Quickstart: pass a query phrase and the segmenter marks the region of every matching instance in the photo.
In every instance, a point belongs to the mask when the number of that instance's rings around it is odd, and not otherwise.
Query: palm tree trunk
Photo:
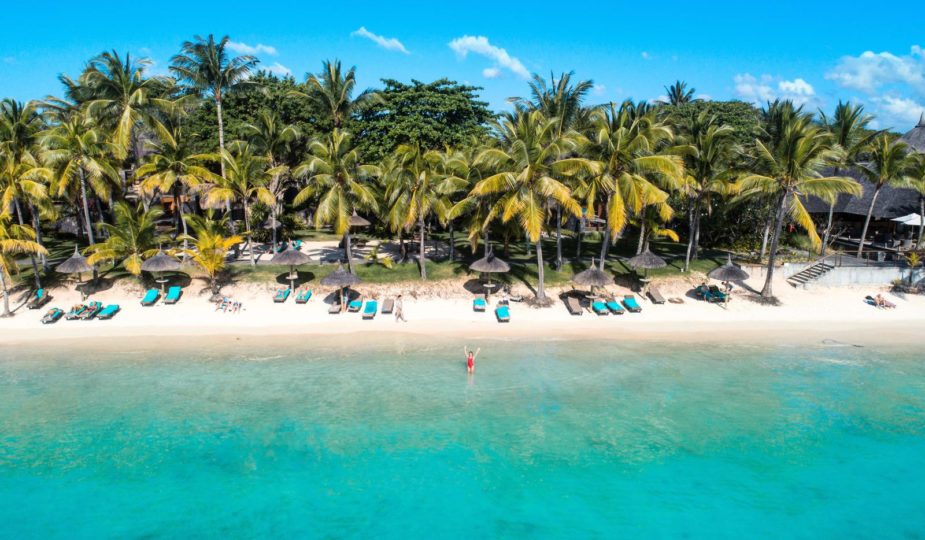
[[[41,231],[41,223],[38,211],[32,203],[29,203],[29,209],[32,217],[33,225],[36,235],[36,242],[44,248],[44,244]],[[42,254],[40,258],[44,271],[47,273],[49,269],[48,259],[46,255]]]
[[[184,252],[182,258],[186,260],[186,253],[188,249],[188,229],[183,213],[183,206],[181,198],[181,192],[178,187],[176,190],[175,200],[177,205],[177,212],[179,223],[182,228],[182,233],[184,237],[183,246]]]
[[[557,201],[556,205],[556,251],[555,268],[557,271],[561,269],[562,263],[562,245],[561,222],[561,206]]]
[[[644,219],[643,219],[640,226],[639,240],[638,241],[636,255],[640,254],[643,250],[645,245],[645,239],[647,231],[646,230],[646,225]]]
[[[611,202],[612,195],[608,194],[607,201],[604,209],[605,219],[605,224],[599,263],[599,270],[603,271],[605,266],[606,260],[610,245],[610,218],[608,210]]]
[[[916,250],[920,249],[922,240],[925,235],[925,196],[920,196],[920,217],[919,234],[916,243]]]
[[[536,299],[541,303],[546,302],[546,297],[544,285],[544,280],[545,276],[544,271],[544,264],[542,252],[542,240],[540,237],[535,244],[538,268],[538,281],[537,286]]]
[[[582,232],[583,230],[584,214],[577,219],[576,236],[576,245],[575,260],[579,261],[581,257],[582,241]]]
[[[93,234],[88,202],[85,175],[83,169],[80,167],[80,182],[82,206],[85,223],[88,239],[90,245],[95,244],[95,239]]]
[[[761,296],[765,298],[773,297],[772,288],[773,275],[779,239],[783,222],[787,197],[789,196],[789,192],[784,192],[780,197],[780,199],[774,222],[774,230],[771,238],[766,278],[764,286],[761,292]]]
[[[685,257],[683,272],[689,272],[689,265],[694,247],[695,235],[694,212],[694,203],[691,199],[688,208],[689,237]]]
[[[699,259],[699,242],[701,230],[701,209],[702,204],[698,202],[697,211],[694,216],[694,222],[695,228],[693,245],[692,260],[695,260]]]
[[[452,262],[455,258],[455,238],[453,220],[449,220],[448,224],[450,245],[449,248],[449,261]]]
[[[29,256],[34,275],[35,285],[37,289],[42,289],[38,265],[36,261],[35,255],[30,253]],[[14,199],[14,206],[17,216],[18,221],[20,226],[24,226],[24,221],[19,201],[18,199]]]
[[[426,270],[425,247],[425,223],[423,218],[419,220],[420,234],[419,257],[419,262],[422,281],[427,279]]]
[[[769,214],[768,218],[765,225],[762,240],[759,257],[759,260],[763,260],[765,256],[767,251],[767,247],[773,220],[773,216]]]
[[[250,218],[249,206],[245,200],[243,204],[244,208],[244,214],[245,226],[247,233],[247,239],[248,249],[250,257],[250,262],[252,267],[256,267],[256,261],[254,255],[254,246],[252,240],[252,235],[249,218]]]
[[[220,151],[224,149],[224,137],[223,124],[222,105],[221,90],[217,88],[215,97],[217,120]],[[220,172],[222,177],[225,178],[225,167],[224,160],[220,160]]]
[[[2,268],[0,268],[0,290],[2,290],[3,295],[4,299],[3,306],[3,312],[0,316],[5,317],[9,317],[11,314],[9,306],[9,295],[8,286],[5,277],[5,270]]]
[[[837,201],[837,195],[836,198],[830,205],[827,216],[827,223],[824,231],[821,248],[820,249],[820,256],[825,257],[827,247],[830,237],[832,227],[834,212],[834,208]],[[841,176],[841,171],[837,166],[834,170],[834,176]]]
[[[875,204],[881,189],[882,185],[878,185],[873,194],[871,201],[862,230],[861,236],[859,240],[859,245],[856,257],[861,258],[863,254],[864,243]]]
[[[347,262],[348,271],[352,273],[352,256],[351,239],[349,227],[348,228],[344,235],[346,256]]]

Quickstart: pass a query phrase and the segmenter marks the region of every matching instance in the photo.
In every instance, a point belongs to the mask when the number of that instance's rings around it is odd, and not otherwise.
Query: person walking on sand
[[[402,295],[399,294],[396,299],[394,307],[394,314],[396,322],[402,321],[403,322],[407,322],[404,316],[403,310],[403,306]]]
[[[464,351],[466,356],[467,368],[467,372],[471,374],[475,372],[475,357],[480,353],[480,348],[477,348],[474,352],[469,350],[467,346],[464,346]]]

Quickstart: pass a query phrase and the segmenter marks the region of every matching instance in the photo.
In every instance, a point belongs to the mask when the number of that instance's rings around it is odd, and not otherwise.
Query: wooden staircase
[[[828,263],[824,257],[801,271],[787,278],[788,283],[795,287],[804,286],[820,278],[835,268],[835,265]]]

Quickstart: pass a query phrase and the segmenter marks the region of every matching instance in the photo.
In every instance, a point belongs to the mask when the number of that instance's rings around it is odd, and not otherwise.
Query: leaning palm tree
[[[684,272],[688,271],[691,258],[697,258],[702,213],[709,210],[713,198],[731,195],[735,189],[732,165],[734,144],[732,139],[733,131],[731,126],[719,123],[716,117],[704,112],[689,120],[680,139],[681,149],[685,155],[687,173],[681,187],[682,192],[686,195],[687,203],[689,238],[685,257]]]
[[[884,133],[876,137],[871,144],[868,161],[856,165],[861,172],[873,187],[873,192],[859,242],[857,253],[859,258],[863,255],[864,243],[869,225],[879,194],[884,186],[908,186],[914,183],[916,159],[910,152],[909,146],[901,141],[893,141],[889,135]]]
[[[86,261],[93,266],[104,261],[111,261],[116,266],[120,266],[134,276],[141,275],[142,260],[154,255],[162,244],[170,240],[168,236],[157,233],[156,222],[163,214],[163,210],[157,205],[146,210],[140,202],[134,208],[122,200],[114,204],[114,224],[102,224],[108,235],[105,241],[90,246],[87,251],[90,254]]]
[[[216,296],[219,292],[217,277],[226,266],[226,255],[234,246],[244,241],[239,235],[227,235],[227,219],[216,220],[209,216],[194,216],[185,216],[196,237],[184,238],[192,243],[192,249],[189,253],[191,260],[207,274],[211,291]]]
[[[2,317],[10,316],[9,300],[12,275],[16,273],[18,269],[15,256],[20,254],[47,255],[47,250],[34,241],[36,233],[28,226],[14,223],[10,215],[6,213],[0,213],[0,290],[4,298]]]
[[[686,82],[678,80],[672,85],[664,87],[669,104],[677,106],[689,103],[695,101],[693,97],[697,89],[689,88]]]
[[[841,154],[827,132],[814,124],[808,115],[797,113],[787,115],[775,126],[776,132],[769,142],[755,140],[754,173],[745,176],[740,180],[741,197],[772,195],[775,206],[766,279],[761,295],[765,298],[771,298],[773,278],[780,235],[786,216],[790,216],[796,224],[807,232],[813,244],[817,246],[821,241],[816,232],[814,224],[800,197],[811,196],[830,198],[842,193],[857,195],[861,193],[861,186],[849,177],[824,177],[819,173]]]
[[[547,201],[555,201],[567,212],[578,217],[581,207],[572,196],[571,189],[554,177],[581,169],[593,169],[592,162],[579,158],[562,159],[578,147],[579,141],[576,135],[557,136],[557,119],[547,119],[540,111],[520,111],[495,125],[504,147],[484,150],[477,160],[501,171],[485,178],[476,184],[472,191],[474,196],[499,195],[489,214],[490,219],[499,218],[505,223],[516,219],[529,241],[535,245],[538,271],[536,298],[539,303],[547,303],[544,284],[544,264],[541,237],[547,214]]]
[[[43,161],[52,169],[51,192],[57,196],[80,201],[89,244],[96,244],[89,209],[88,188],[100,199],[108,199],[113,186],[118,184],[120,178],[111,160],[111,145],[107,143],[101,131],[90,119],[78,115],[74,115],[41,134],[41,144],[45,149],[42,154]]]
[[[291,91],[290,95],[308,100],[324,113],[331,129],[341,129],[346,121],[357,107],[363,103],[380,100],[378,94],[369,90],[363,91],[354,98],[353,94],[356,84],[355,67],[350,68],[344,73],[340,60],[329,61],[323,61],[321,73],[310,75],[306,82],[307,92]]]
[[[251,227],[251,209],[253,203],[259,202],[268,206],[275,204],[276,200],[267,187],[274,173],[273,169],[268,167],[267,159],[254,153],[251,145],[237,140],[228,150],[221,150],[221,159],[225,166],[225,176],[217,179],[216,183],[205,186],[203,201],[208,208],[216,208],[220,206],[228,207],[239,202],[244,209],[245,232],[251,265],[256,266]]]
[[[335,234],[343,236],[348,266],[348,270],[352,271],[352,252],[349,220],[356,211],[379,211],[375,189],[367,180],[380,174],[380,170],[377,166],[361,164],[359,153],[353,145],[351,134],[335,128],[332,133],[312,142],[309,147],[309,157],[293,171],[295,177],[306,179],[306,184],[294,197],[294,205],[300,205],[317,197],[318,203],[314,216],[315,226],[319,228],[325,225],[333,226]]]
[[[153,107],[159,101],[157,94],[162,84],[159,78],[146,78],[145,71],[151,63],[148,59],[133,60],[129,53],[123,58],[114,51],[103,53],[91,59],[80,79],[81,83],[87,88],[90,98],[86,103],[86,111],[96,119],[98,125],[111,132],[114,154],[121,160],[125,160],[129,149],[134,141],[137,128],[147,118]]]
[[[224,128],[222,108],[222,100],[225,92],[241,86],[247,82],[249,76],[259,61],[253,56],[231,56],[226,49],[229,39],[226,35],[217,42],[211,33],[206,39],[196,35],[193,41],[183,42],[181,53],[172,58],[170,69],[180,80],[187,83],[202,96],[210,94],[216,106],[216,111],[219,141],[219,151],[224,150]],[[221,175],[225,174],[224,162],[221,162]]]
[[[824,112],[820,111],[820,119],[822,124],[832,135],[835,143],[844,151],[835,165],[834,176],[840,176],[843,170],[853,167],[857,164],[859,156],[865,152],[873,138],[878,132],[869,130],[868,126],[873,119],[871,115],[864,114],[864,106],[839,101],[831,118],[827,117]],[[831,200],[830,204],[820,252],[821,255],[825,255],[825,251],[828,246],[833,224],[834,210],[836,200]]]

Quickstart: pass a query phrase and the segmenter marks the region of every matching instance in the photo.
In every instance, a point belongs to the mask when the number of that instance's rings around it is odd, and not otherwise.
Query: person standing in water
[[[464,346],[464,351],[466,356],[467,366],[467,373],[474,373],[475,368],[475,364],[474,364],[476,356],[480,353],[480,348],[477,348],[474,352],[469,350],[467,346]]]

